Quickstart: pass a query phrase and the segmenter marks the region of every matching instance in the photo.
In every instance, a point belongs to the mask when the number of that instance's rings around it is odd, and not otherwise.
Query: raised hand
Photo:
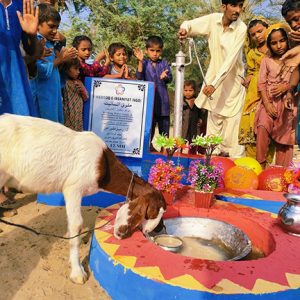
[[[22,30],[29,35],[36,35],[38,30],[38,22],[39,10],[38,6],[35,10],[34,5],[34,1],[32,0],[23,0],[23,15],[18,11],[17,10],[17,14]]]
[[[72,59],[77,58],[78,54],[78,52],[76,48],[72,47],[68,48],[66,48],[63,54],[63,61],[67,61]]]
[[[99,52],[95,59],[95,61],[100,62],[100,61],[105,59],[105,63],[103,63],[107,66],[109,65],[110,61],[109,54],[107,50],[108,49],[104,49],[100,52]]]
[[[163,71],[160,76],[160,79],[163,80],[168,77],[168,74],[169,70],[167,69]]]
[[[133,53],[135,57],[136,57],[138,61],[143,61],[144,57],[144,55],[143,51],[138,48],[134,48]]]

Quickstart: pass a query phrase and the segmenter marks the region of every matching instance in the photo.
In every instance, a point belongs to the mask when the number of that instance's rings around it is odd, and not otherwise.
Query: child
[[[260,65],[262,60],[268,52],[268,48],[266,42],[266,32],[269,25],[264,20],[258,19],[253,19],[248,26],[248,34],[250,41],[256,46],[250,50],[246,55],[247,65],[247,77],[241,81],[242,83],[247,89],[240,125],[239,134],[239,144],[245,146],[246,156],[256,158],[256,138],[254,130],[254,120],[258,104],[260,100],[260,96],[257,85],[258,83],[258,77]],[[268,163],[272,163],[274,152],[274,147],[270,147],[267,159]]]
[[[108,50],[110,61],[113,63],[109,66],[109,70],[107,75],[105,75],[106,78],[110,78],[129,79],[134,79],[134,77],[131,73],[131,71],[127,64],[128,59],[128,55],[127,51],[126,46],[120,43],[113,43],[109,46]]]
[[[289,31],[289,36],[290,40],[299,45],[300,43],[300,2],[295,0],[287,0],[283,3],[281,12],[286,21],[292,29],[290,33]]]
[[[284,61],[285,67],[286,68],[285,72],[291,72],[293,67],[294,69],[300,62],[300,1],[291,0],[287,0],[283,3],[281,12],[286,21],[292,29],[289,35],[290,40],[293,42],[296,47],[289,51],[294,51],[295,58],[290,52],[289,55],[290,59]],[[297,139],[298,148],[300,146],[300,116],[298,113]],[[300,90],[300,86],[298,83],[298,93]],[[298,63],[297,60],[297,53],[298,55]]]
[[[205,129],[200,132],[200,128],[204,127],[203,125],[205,122],[205,115],[206,111],[203,109],[199,109],[194,103],[197,93],[196,84],[194,80],[187,80],[184,82],[183,95],[184,99],[183,101],[182,124],[182,137],[191,143],[193,138],[199,134],[205,134]],[[191,147],[189,153],[196,155],[197,147]]]
[[[162,55],[163,49],[163,41],[161,37],[155,36],[150,36],[146,42],[146,48],[145,52],[149,59],[144,59],[143,52],[138,49],[138,48],[134,50],[134,54],[138,60],[137,79],[142,80],[150,81],[155,83],[155,88],[154,111],[152,124],[151,137],[152,141],[155,131],[156,124],[158,124],[159,134],[169,136],[170,118],[170,103],[167,88],[167,84],[172,81],[172,77],[171,70],[167,61],[159,57]]]
[[[292,73],[288,73],[282,76],[282,63],[280,59],[283,54],[288,51],[289,47],[288,36],[288,29],[286,25],[282,24],[274,24],[267,29],[267,45],[270,52],[270,56],[266,56],[261,63],[259,74],[258,88],[261,93],[261,97],[262,101],[257,111],[255,118],[255,128],[257,136],[257,153],[256,158],[263,167],[265,167],[266,161],[266,156],[271,138],[275,142],[276,156],[276,164],[288,167],[292,161],[293,151],[293,147],[295,143],[295,132],[296,124],[297,106],[294,102],[294,90],[299,80],[298,68]]]
[[[91,56],[93,44],[90,38],[84,35],[75,37],[72,43],[73,47],[77,49],[78,53],[78,57],[80,61],[80,72],[79,79],[84,83],[85,77],[102,77],[107,74],[108,70],[109,59],[107,51],[103,50],[97,55],[93,63],[94,64],[87,64],[85,61]],[[105,64],[102,66],[99,62],[105,58]]]
[[[58,12],[52,6],[45,4],[39,4],[39,14],[38,37],[39,39],[46,38],[46,47],[52,49],[52,54],[45,59],[38,60],[36,64],[37,68],[37,76],[34,80],[35,84],[31,85],[36,87],[36,102],[39,115],[42,118],[48,119],[53,121],[63,123],[63,112],[61,92],[61,85],[60,76],[58,68],[59,65],[77,56],[77,51],[73,48],[67,49],[63,48],[60,52],[55,52],[53,48],[54,44],[53,40],[57,33],[61,18]]]
[[[62,69],[63,73],[66,77],[66,81],[65,85],[63,89],[63,100],[64,118],[64,122],[65,126],[77,131],[83,131],[83,102],[88,100],[88,95],[82,81],[78,80],[79,75],[80,71],[80,62],[78,58],[76,58],[67,62],[62,65]]]
[[[57,31],[56,35],[53,40],[54,42],[54,49],[58,51],[59,51],[64,47],[66,46],[66,39],[64,35],[61,32]],[[63,1],[53,0],[39,0],[38,3],[38,4],[42,4],[44,3],[50,5],[51,5],[56,9],[58,10],[59,3],[60,1],[60,5],[64,4]]]

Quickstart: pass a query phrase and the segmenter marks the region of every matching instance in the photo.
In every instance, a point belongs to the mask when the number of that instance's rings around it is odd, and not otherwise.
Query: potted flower
[[[148,182],[154,186],[158,190],[162,191],[167,204],[172,204],[175,194],[178,189],[182,188],[182,184],[181,181],[184,175],[183,172],[183,165],[176,165],[172,160],[165,161],[160,158],[155,160],[155,164],[151,167],[149,175]]]
[[[211,156],[216,147],[222,142],[222,138],[217,136],[198,136],[192,140],[192,144],[205,148],[205,160],[196,160],[191,162],[189,168],[188,180],[191,184],[191,185],[195,190],[195,206],[208,208],[212,205],[213,199],[213,193],[216,188],[222,186],[222,168],[219,166],[210,164]]]
[[[157,135],[155,141],[156,145],[166,150],[167,154],[167,159],[170,160],[173,156],[173,155],[176,151],[176,150],[185,148],[186,146],[186,140],[181,137],[169,137],[165,135]]]

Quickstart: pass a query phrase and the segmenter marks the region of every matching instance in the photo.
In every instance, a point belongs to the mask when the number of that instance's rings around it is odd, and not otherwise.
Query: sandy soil
[[[68,277],[70,269],[68,261],[69,249],[69,241],[51,237],[39,236],[19,228],[13,227],[0,223],[0,300],[55,299],[83,299],[88,300],[97,299],[106,300],[111,299],[99,285],[90,272],[88,265],[88,255],[91,237],[90,235],[83,236],[81,250],[81,259],[85,269],[89,274],[89,280],[83,285],[77,285],[72,283]],[[51,207],[36,203],[34,195],[26,195],[26,197],[16,194],[17,202],[13,207],[18,207],[18,215],[10,218],[3,218],[8,221],[29,226],[41,231],[54,233],[60,235],[65,235],[67,226],[65,211],[65,207]],[[88,207],[83,207],[82,210],[84,221],[84,226],[92,228],[100,208]]]

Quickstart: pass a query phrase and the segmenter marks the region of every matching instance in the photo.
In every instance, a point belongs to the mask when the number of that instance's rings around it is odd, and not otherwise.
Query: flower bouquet
[[[162,191],[164,195],[165,199],[168,204],[172,204],[176,191],[182,187],[181,181],[184,175],[183,172],[183,165],[175,165],[173,161],[170,160],[166,161],[160,158],[155,160],[155,164],[151,167],[149,175],[148,182],[154,186],[158,190]]]
[[[203,163],[203,160],[196,160],[191,162],[189,168],[188,179],[187,179],[191,184],[192,187],[197,191],[199,191],[207,193],[212,193],[216,188],[221,186],[222,184],[222,168],[218,166],[211,165],[207,165]]]
[[[157,135],[155,141],[156,145],[166,150],[167,154],[167,159],[170,160],[173,156],[173,155],[176,151],[176,150],[185,148],[186,146],[186,140],[181,137],[168,137],[164,135]]]

